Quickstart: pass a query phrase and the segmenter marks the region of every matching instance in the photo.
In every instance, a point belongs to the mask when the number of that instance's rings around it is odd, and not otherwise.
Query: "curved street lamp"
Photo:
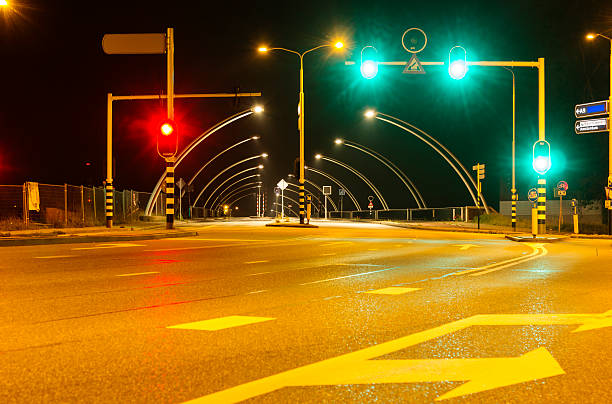
[[[247,176],[246,176],[239,179],[235,181],[231,184],[225,187],[217,196],[213,201],[210,206],[215,206],[219,198],[224,196],[224,192],[225,193],[235,185],[241,182],[250,178],[258,177],[262,177],[261,176],[260,174],[255,174]],[[243,172],[255,169],[258,169],[258,165],[257,167],[252,168],[241,172],[236,174],[224,181],[224,182],[221,186],[233,178],[243,173]]]
[[[198,195],[194,201],[194,207],[200,197],[209,186],[220,176],[231,169],[247,161],[259,158],[266,158],[268,154],[265,153],[253,156],[252,156],[239,161],[227,167],[210,180],[203,188]],[[259,165],[258,168],[263,168],[263,165]],[[204,208],[208,201],[208,200],[204,203]]]
[[[214,189],[211,193],[209,197],[205,202],[203,206],[205,208],[208,203],[208,202],[213,195],[225,184],[229,181],[243,173],[253,170],[262,169],[263,167],[262,165],[258,165],[241,171],[237,173],[236,173],[225,180]],[[219,194],[217,198],[220,196]],[[195,203],[194,201],[194,205],[195,207]],[[256,174],[259,175],[261,174]],[[214,205],[214,200],[213,203]]]
[[[285,188],[285,191],[291,192],[297,194],[299,198],[299,192],[289,188]],[[313,208],[316,209],[317,212],[320,213],[320,209],[315,205],[313,203]],[[286,198],[287,198],[287,196],[283,196]],[[313,195],[311,194],[311,196],[315,196]],[[295,184],[290,184],[293,185]],[[319,202],[320,204],[320,201]]]
[[[324,156],[320,154],[316,154],[315,157],[316,159],[320,159],[334,163],[350,171],[364,181],[370,188],[374,193],[381,203],[384,210],[390,210],[387,204],[379,190],[374,186],[374,184],[361,173],[352,167],[338,160]]]
[[[358,211],[361,211],[361,208],[357,200],[349,189],[337,179],[331,175],[321,170],[311,167],[305,166],[305,169],[318,174],[332,181],[337,184],[340,188],[344,189]]]
[[[305,128],[304,121],[305,111],[304,83],[303,72],[303,58],[307,53],[326,47],[335,47],[337,50],[343,48],[343,43],[339,41],[334,44],[323,44],[308,50],[301,53],[293,50],[277,47],[268,48],[264,46],[258,48],[258,52],[263,53],[274,50],[282,51],[294,54],[298,56],[300,60],[300,88],[298,114],[298,125],[300,137],[299,140],[299,151],[300,171],[299,175],[300,195],[300,202],[299,206],[300,210],[300,224],[304,224],[304,214],[305,210],[304,205],[304,152],[304,140]]]
[[[254,113],[258,113],[263,112],[263,108],[260,106],[255,106],[237,113],[217,123],[205,131],[188,145],[181,153],[177,155],[174,165],[174,169],[176,169],[182,160],[198,145],[208,137],[224,127],[240,119],[248,116]],[[164,172],[158,181],[148,201],[145,210],[145,215],[150,215],[154,204],[161,191],[161,185],[165,178],[165,170]]]
[[[239,197],[238,198],[233,200],[232,202],[227,204],[230,207],[234,205],[239,201],[247,197],[252,196],[256,196],[256,194],[254,193],[249,193],[244,195],[243,195]]]
[[[329,200],[333,207],[336,211],[338,210],[333,200],[326,195],[323,194],[322,188],[313,182],[307,179],[305,179],[305,183],[312,185],[316,189],[325,197]],[[318,197],[312,193],[311,192],[312,197],[316,199],[321,206],[323,204],[322,203]],[[294,186],[299,188],[300,187],[296,184],[287,181],[288,185]],[[293,174],[289,174],[290,177],[294,177]]]
[[[355,142],[338,138],[333,142],[338,145],[345,145],[356,149],[373,157],[382,163],[394,173],[403,183],[412,195],[419,208],[427,208],[426,204],[420,193],[414,184],[403,171],[402,171],[393,163],[388,159],[377,152]]]
[[[214,211],[222,207],[229,200],[239,194],[245,191],[260,188],[262,184],[257,184],[259,185],[251,185],[247,187],[233,191],[229,194],[219,201],[219,203],[216,207],[216,209],[211,204],[211,210]],[[252,184],[256,184],[258,183],[254,183]]]
[[[299,215],[291,208],[287,206],[284,207],[288,209],[297,217],[299,217]],[[281,206],[282,209],[283,207],[280,203],[276,202],[274,202],[274,205],[279,206]]]
[[[261,187],[263,183],[262,181],[253,181],[239,186],[229,191],[224,195],[222,197],[218,204],[217,204],[213,202],[210,206],[211,206],[211,210],[215,211],[215,208],[218,208],[223,204],[222,201],[225,201],[236,193],[250,186]],[[226,190],[228,189],[227,187]]]
[[[371,110],[369,110],[364,113],[367,118],[374,118],[391,124],[415,136],[424,142],[441,155],[454,170],[462,180],[471,196],[476,206],[479,206],[478,200],[472,189],[468,183],[468,179],[478,194],[478,189],[473,179],[461,163],[447,148],[434,138],[422,130],[396,117]],[[487,214],[489,213],[489,208],[484,198],[480,192],[479,194]],[[419,131],[423,136],[413,131],[415,130]],[[444,150],[448,155],[448,156],[441,151],[440,148]],[[429,139],[430,140],[425,139],[423,135]],[[454,159],[453,163],[450,158]],[[431,143],[434,142],[437,146]],[[462,170],[464,174],[460,171]],[[392,121],[394,120],[399,122]]]

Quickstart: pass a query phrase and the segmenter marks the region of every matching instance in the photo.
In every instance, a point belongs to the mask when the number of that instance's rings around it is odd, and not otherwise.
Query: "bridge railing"
[[[428,208],[402,209],[376,210],[346,211],[337,211],[329,212],[330,219],[368,220],[410,221],[468,221],[478,214],[478,208],[470,206],[460,206],[456,207]]]

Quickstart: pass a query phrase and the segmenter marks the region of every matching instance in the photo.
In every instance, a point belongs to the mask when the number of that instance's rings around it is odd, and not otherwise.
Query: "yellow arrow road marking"
[[[545,348],[539,348],[516,358],[435,359],[403,360],[371,360],[472,326],[493,325],[581,325],[573,332],[612,326],[612,309],[602,314],[497,314],[477,315],[446,324],[384,343],[243,384],[189,401],[189,403],[235,403],[275,391],[285,387],[340,384],[403,383],[454,381],[468,381],[436,399],[441,400],[543,378],[564,374],[563,370]]]
[[[452,246],[459,247],[460,247],[460,250],[467,250],[472,247],[480,247],[482,246],[471,244],[460,244],[458,245],[454,245]]]

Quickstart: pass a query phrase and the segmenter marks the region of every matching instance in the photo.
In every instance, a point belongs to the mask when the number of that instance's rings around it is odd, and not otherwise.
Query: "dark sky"
[[[105,176],[106,94],[157,94],[165,92],[165,55],[132,56],[105,55],[100,45],[104,33],[164,32],[167,27],[175,28],[176,93],[213,92],[263,92],[261,99],[176,100],[176,114],[183,146],[218,121],[257,102],[265,105],[265,116],[247,118],[210,137],[176,172],[187,181],[209,158],[230,145],[255,134],[263,136],[259,143],[249,142],[197,180],[196,190],[226,165],[264,151],[270,154],[264,177],[269,196],[275,183],[292,170],[298,151],[296,112],[299,85],[297,56],[284,53],[256,54],[258,45],[279,46],[301,51],[342,37],[348,46],[341,54],[325,48],[305,57],[306,124],[306,162],[342,179],[365,206],[370,191],[351,174],[326,162],[314,162],[315,151],[343,161],[365,174],[376,184],[393,208],[416,206],[399,181],[370,157],[332,145],[337,135],[361,143],[386,156],[407,173],[431,206],[456,206],[471,203],[466,189],[444,160],[420,141],[383,122],[363,120],[363,110],[370,106],[416,125],[446,145],[469,169],[476,161],[488,165],[483,189],[488,202],[497,209],[499,199],[508,199],[511,170],[511,74],[501,68],[472,67],[463,81],[451,80],[444,67],[426,67],[427,74],[419,76],[402,75],[402,68],[383,66],[375,80],[363,80],[356,66],[345,66],[344,60],[357,60],[362,46],[375,45],[381,60],[408,60],[409,54],[401,47],[401,35],[409,27],[420,27],[428,34],[428,45],[418,58],[428,61],[445,61],[452,45],[466,47],[468,60],[509,60],[532,61],[546,57],[546,137],[552,146],[553,164],[547,182],[568,181],[570,197],[600,199],[607,174],[607,138],[606,134],[574,135],[574,104],[605,99],[609,91],[609,41],[585,42],[585,32],[612,32],[612,7],[600,1],[534,1],[488,2],[479,1],[391,2],[235,2],[186,1],[158,3],[149,1],[61,2],[22,0],[0,18],[2,89],[0,117],[0,184],[19,184],[29,180],[57,184],[101,184]],[[158,100],[114,103],[114,127],[117,188],[150,191],[164,168],[155,151],[155,137],[152,128],[165,107]],[[537,138],[537,69],[517,67],[517,182],[521,201],[537,180],[531,167],[531,147]],[[321,185],[328,182],[313,175],[312,180]]]

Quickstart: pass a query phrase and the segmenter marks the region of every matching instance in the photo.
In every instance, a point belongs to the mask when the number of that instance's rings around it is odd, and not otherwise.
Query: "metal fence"
[[[19,221],[25,225],[39,225],[53,227],[72,227],[101,225],[105,223],[105,192],[104,187],[95,187],[77,186],[66,184],[60,185],[33,183],[26,183],[22,185],[0,185],[0,219],[13,222]],[[114,190],[114,223],[131,223],[139,220],[140,215],[144,212],[150,193],[127,190],[120,191]],[[32,197],[29,193],[30,187],[36,187],[38,191],[38,209],[32,209],[29,203]],[[160,195],[161,204],[166,195]]]
[[[379,210],[345,211],[335,211],[329,212],[329,217],[333,219],[341,219],[379,220],[402,221],[468,221],[478,214],[478,208],[467,206],[462,207],[428,208],[414,209],[401,209]]]

